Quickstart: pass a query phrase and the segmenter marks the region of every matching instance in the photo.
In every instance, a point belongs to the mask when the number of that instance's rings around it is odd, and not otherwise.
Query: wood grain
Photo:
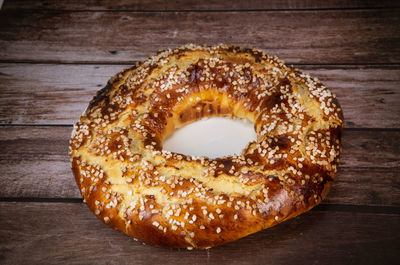
[[[129,63],[133,61],[140,60],[161,48],[174,47],[190,42],[203,44],[230,43],[264,49],[270,54],[276,55],[290,63],[314,64],[383,63],[400,63],[400,39],[395,37],[400,34],[400,17],[397,9],[381,9],[377,10],[342,10],[267,12],[69,12],[63,11],[49,12],[38,10],[34,12],[15,10],[0,12],[0,59],[5,61],[66,62],[96,62]]]
[[[318,78],[325,83],[336,94],[343,109],[345,120],[345,127],[394,128],[400,128],[400,94],[400,66],[383,66],[379,67],[363,66],[299,66],[299,68]]]
[[[45,198],[81,198],[69,167],[68,142],[72,128],[68,127],[47,126],[2,126],[0,130],[0,146],[2,150],[0,154],[0,197]],[[335,184],[325,203],[372,205],[400,205],[400,159],[400,131],[379,131],[357,130],[345,130],[343,144],[343,153],[339,172],[336,179]]]
[[[129,65],[68,65],[46,64],[25,64],[3,63],[0,67],[0,90],[2,94],[0,98],[0,123],[7,124],[71,124],[78,119],[90,100],[100,88],[104,86],[109,78]],[[400,128],[400,74],[400,66],[309,66],[301,65],[300,69],[323,81],[338,97],[344,111],[346,127],[389,128]]]
[[[0,123],[41,124],[71,124],[79,119],[79,115],[83,112],[96,92],[105,86],[109,78],[128,66],[100,65],[53,65],[31,64],[0,64],[0,90],[2,94],[0,101]]]
[[[25,203],[1,202],[0,209],[0,261],[3,264],[153,264],[296,264],[301,260],[309,264],[394,264],[398,261],[397,249],[400,243],[400,214],[376,214],[348,211],[336,211],[334,207],[321,211],[318,207],[306,213],[272,228],[254,234],[229,244],[207,250],[195,250],[191,251],[163,249],[143,245],[101,223],[83,203]]]
[[[90,0],[84,1],[76,0],[60,1],[54,0],[46,1],[24,0],[14,0],[10,1],[5,1],[3,8],[6,10],[15,9],[22,10],[38,9],[61,10],[129,10],[135,11],[138,10],[256,10],[309,9],[344,8],[369,8],[392,7],[399,7],[398,2],[391,0],[385,0],[377,1],[369,0],[365,1],[327,0],[323,1],[313,0],[304,1],[282,0],[277,0],[263,1],[257,0],[237,1],[215,0],[208,1],[190,0],[178,0],[170,1],[154,0],[150,1],[136,0],[124,0],[120,1],[100,0]]]

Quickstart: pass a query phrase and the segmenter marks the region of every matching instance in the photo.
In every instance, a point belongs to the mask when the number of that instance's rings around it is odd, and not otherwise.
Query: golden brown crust
[[[343,115],[336,98],[323,84],[259,50],[224,45],[212,46],[198,46],[190,44],[174,50],[161,51],[156,55],[117,75],[101,90],[75,125],[70,144],[73,173],[86,203],[99,219],[113,227],[147,244],[165,247],[187,247],[206,248],[232,241],[271,226],[309,210],[320,202],[327,194],[334,178],[339,160],[340,141],[343,124]],[[203,157],[191,157],[162,150],[163,140],[176,129],[188,123],[209,116],[224,116],[247,119],[253,122],[258,138],[256,142],[249,143],[242,154],[214,159]]]

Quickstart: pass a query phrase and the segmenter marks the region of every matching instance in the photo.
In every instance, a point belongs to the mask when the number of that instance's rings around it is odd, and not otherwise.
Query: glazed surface
[[[340,141],[343,124],[343,115],[335,96],[323,84],[259,50],[224,45],[212,46],[187,45],[177,49],[162,51],[112,78],[104,89],[99,92],[75,126],[70,143],[70,151],[74,175],[85,201],[98,218],[113,227],[145,243],[157,246],[172,247],[206,248],[232,241],[276,224],[306,211],[318,204],[326,195],[334,178],[339,161]],[[202,157],[192,157],[166,151],[162,149],[163,140],[177,128],[202,118],[212,116],[221,116],[246,119],[254,123],[258,141],[249,143],[240,156],[230,156],[213,159]]]

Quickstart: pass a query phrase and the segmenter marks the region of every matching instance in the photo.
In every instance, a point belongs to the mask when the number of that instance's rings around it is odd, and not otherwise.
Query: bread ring
[[[226,243],[275,225],[310,209],[319,203],[326,196],[336,173],[339,160],[340,142],[343,125],[343,115],[336,98],[323,84],[259,50],[226,45],[210,46],[200,46],[189,44],[173,50],[162,51],[131,68],[116,75],[91,101],[88,108],[74,127],[70,143],[71,166],[84,200],[97,217],[112,227],[145,243],[157,246],[179,248],[206,248]],[[236,155],[212,159],[204,157],[193,157],[162,150],[163,140],[177,128],[201,118],[212,116],[223,116],[246,119],[254,123],[258,141],[249,143],[240,156]]]

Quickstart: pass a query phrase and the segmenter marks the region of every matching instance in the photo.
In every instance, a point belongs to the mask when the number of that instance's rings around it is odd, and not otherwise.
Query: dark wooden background
[[[248,0],[244,1],[215,0],[211,1],[139,1],[92,1],[69,0],[64,1],[6,0],[0,14],[0,264],[292,264],[398,264],[400,247],[400,1],[347,1],[343,0],[273,1]],[[162,48],[178,46],[187,42],[213,44],[222,42],[261,48],[325,82],[337,95],[344,110],[345,124],[341,165],[332,191],[323,203],[307,213],[274,227],[229,244],[207,250],[170,250],[145,246],[124,235],[109,228],[97,220],[82,201],[69,168],[68,143],[73,124],[97,90],[104,86],[109,77]]]

